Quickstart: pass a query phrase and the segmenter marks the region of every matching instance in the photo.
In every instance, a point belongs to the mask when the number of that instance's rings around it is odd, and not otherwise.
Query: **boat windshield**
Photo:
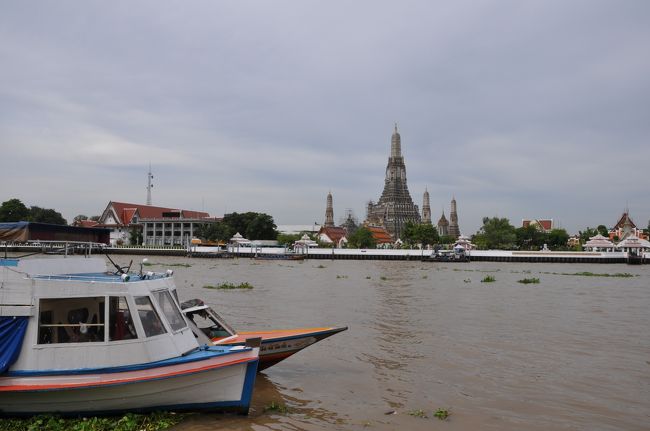
[[[135,297],[136,308],[144,329],[146,337],[150,337],[162,334],[166,332],[158,314],[154,308],[150,298],[147,296]]]
[[[186,323],[176,304],[173,300],[168,290],[154,291],[154,295],[161,309],[163,314],[169,323],[174,332],[187,327]]]

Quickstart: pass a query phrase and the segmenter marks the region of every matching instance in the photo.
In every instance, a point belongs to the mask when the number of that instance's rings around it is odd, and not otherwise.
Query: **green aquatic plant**
[[[586,272],[568,273],[561,273],[560,275],[580,276],[597,277],[608,277],[627,278],[634,277],[635,275],[628,273],[616,273],[612,274],[606,273],[596,273],[588,272],[584,271]]]
[[[538,278],[525,278],[517,281],[520,283],[525,284],[536,284],[540,283],[540,279]]]
[[[218,285],[204,285],[203,288],[210,289],[221,289],[225,290],[238,289],[253,289],[253,286],[247,282],[242,282],[244,283],[237,284],[226,282],[225,282]]]
[[[371,276],[367,276],[364,278],[368,279],[371,279]]]
[[[424,275],[423,274],[422,279],[427,279],[428,277],[428,275]]]
[[[496,281],[495,277],[491,276],[492,275],[487,275],[480,281],[484,283],[494,282]]]
[[[417,410],[412,410],[406,413],[408,414],[408,415],[421,418],[426,418],[428,417],[424,411],[425,410],[419,409],[415,409]]]
[[[439,419],[440,420],[445,420],[451,415],[451,411],[448,409],[439,409],[432,415],[435,417]]]
[[[384,276],[380,276],[380,280],[385,281],[387,280],[387,277]]]
[[[282,414],[286,414],[289,412],[289,408],[284,404],[274,402],[273,400],[272,402],[264,407],[264,412],[276,412]]]
[[[315,268],[322,269],[327,268],[323,265],[321,264],[319,265]]]
[[[163,412],[157,412],[145,415],[129,413],[123,416],[105,417],[63,418],[55,415],[42,415],[19,419],[3,419],[0,423],[0,429],[4,431],[111,431],[155,431],[168,429],[176,425],[186,418],[188,414],[179,414]]]
[[[348,276],[346,275],[337,275],[336,277],[337,279],[341,279],[348,278]]]

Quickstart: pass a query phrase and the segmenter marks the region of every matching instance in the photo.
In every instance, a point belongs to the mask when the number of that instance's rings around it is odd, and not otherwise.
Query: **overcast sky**
[[[451,196],[457,198],[461,232],[472,235],[479,227],[483,216],[508,217],[517,227],[523,218],[551,218],[570,232],[600,224],[613,225],[627,204],[636,223],[645,227],[650,217],[650,24],[650,1],[614,1],[261,1],[20,1],[3,3],[0,24],[0,202],[16,196],[26,204],[58,209],[70,222],[76,214],[99,215],[110,200],[145,203],[148,164],[154,168],[153,205],[209,211],[217,217],[232,211],[259,211],[271,214],[279,225],[323,222],[327,192],[333,192],[335,221],[350,207],[362,221],[367,201],[381,195],[394,122],[399,124],[410,192],[420,209],[425,186],[429,191],[435,221],[444,208],[448,217]]]

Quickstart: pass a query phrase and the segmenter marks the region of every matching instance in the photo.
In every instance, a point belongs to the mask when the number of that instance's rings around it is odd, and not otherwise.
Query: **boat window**
[[[203,309],[186,314],[189,319],[206,335],[211,338],[221,338],[236,334],[235,331],[228,325],[225,322],[214,310],[207,308],[208,309]]]
[[[138,313],[144,329],[146,337],[150,337],[162,334],[166,332],[158,315],[158,314],[154,308],[150,298],[146,296],[139,297],[135,297],[135,301]]]
[[[95,342],[103,342],[105,331],[104,307],[105,297],[84,297],[80,298],[39,299],[39,321],[38,344]]]
[[[178,293],[176,289],[174,289],[173,288],[172,293],[178,305],[179,304],[181,303],[179,299]]]
[[[187,326],[176,304],[167,290],[161,290],[154,293],[163,314],[169,323],[173,331],[177,331]]]
[[[109,340],[112,341],[136,339],[137,335],[130,310],[125,296],[118,297],[109,297]]]

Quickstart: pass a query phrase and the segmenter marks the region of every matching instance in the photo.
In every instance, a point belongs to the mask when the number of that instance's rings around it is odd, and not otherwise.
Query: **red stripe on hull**
[[[164,373],[142,377],[138,377],[109,380],[100,382],[86,383],[59,384],[41,385],[22,385],[0,386],[0,392],[31,392],[58,389],[68,389],[89,388],[113,385],[122,384],[134,383],[167,378],[196,373],[209,370],[233,365],[254,360],[250,358],[241,359],[198,367],[185,370]]]

